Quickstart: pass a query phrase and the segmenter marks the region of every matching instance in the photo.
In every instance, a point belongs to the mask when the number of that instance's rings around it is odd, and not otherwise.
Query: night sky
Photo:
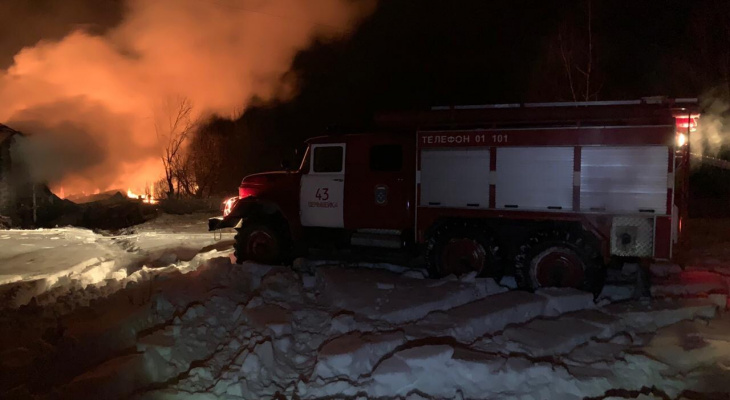
[[[361,26],[351,40],[335,45],[316,47],[298,56],[295,66],[303,81],[301,94],[295,103],[324,110],[341,109],[335,115],[365,114],[380,109],[420,108],[437,105],[570,100],[562,68],[551,45],[561,24],[570,24],[576,35],[585,36],[585,1],[457,1],[446,4],[442,1],[427,0],[415,2],[407,0],[382,1],[375,14]],[[691,76],[679,83],[689,54],[682,54],[693,47],[689,36],[695,2],[671,1],[594,1],[593,20],[595,62],[601,82],[600,99],[632,99],[651,95],[686,96],[697,97],[703,89]]]
[[[278,132],[286,132],[285,136],[300,139],[322,134],[323,130],[364,129],[375,113],[385,110],[423,109],[436,105],[475,104],[572,100],[555,45],[560,26],[568,26],[580,40],[585,38],[587,16],[586,1],[479,1],[465,0],[446,3],[435,0],[413,1],[407,0],[381,1],[377,10],[349,40],[335,44],[319,45],[299,54],[293,67],[301,79],[301,92],[292,102],[267,110],[252,110],[243,119],[249,121],[265,119],[261,114],[271,115]],[[698,59],[692,37],[708,9],[728,9],[723,2],[669,1],[593,1],[594,74],[600,89],[595,99],[604,100],[637,99],[644,96],[697,97],[707,92],[715,83],[715,76],[694,71],[702,62]],[[707,8],[697,8],[704,2]]]
[[[447,2],[436,0],[381,0],[375,13],[361,25],[350,39],[313,47],[297,57],[293,68],[300,78],[300,95],[292,107],[310,110],[314,108],[325,110],[358,108],[347,111],[346,115],[366,113],[378,109],[420,108],[440,104],[454,104],[562,100],[567,95],[551,88],[544,80],[563,80],[550,64],[556,54],[551,45],[561,24],[570,24],[578,35],[585,36],[586,0],[535,1],[527,0],[462,0]],[[721,0],[665,0],[661,1],[593,0],[593,30],[596,62],[603,79],[599,99],[631,99],[646,95],[697,96],[705,87],[693,77],[682,77],[694,57],[693,26],[708,7],[728,11]],[[120,21],[124,2],[112,0],[95,1],[71,0],[62,3],[48,0],[26,1],[8,0],[9,13],[31,14],[21,20],[7,20],[1,25],[0,67],[7,67],[17,51],[42,39],[56,39],[79,27],[101,32]]]

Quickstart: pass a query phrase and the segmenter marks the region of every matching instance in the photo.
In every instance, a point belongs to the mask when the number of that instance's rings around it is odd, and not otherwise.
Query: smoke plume
[[[9,69],[0,71],[0,122],[30,135],[18,141],[15,152],[28,163],[32,177],[64,188],[66,193],[123,188],[141,188],[163,175],[160,159],[161,147],[154,127],[162,120],[174,117],[167,115],[171,99],[186,99],[192,106],[195,119],[214,114],[228,115],[243,110],[253,98],[268,101],[285,100],[294,94],[297,85],[287,74],[294,56],[314,40],[331,40],[346,36],[355,24],[373,10],[375,0],[127,0],[124,17],[118,25],[100,35],[79,28],[59,40],[42,41],[17,53]]]
[[[697,156],[718,157],[720,153],[725,151],[730,150],[730,105],[725,99],[708,94],[702,99],[702,113],[697,127],[697,131],[690,134],[690,151]]]

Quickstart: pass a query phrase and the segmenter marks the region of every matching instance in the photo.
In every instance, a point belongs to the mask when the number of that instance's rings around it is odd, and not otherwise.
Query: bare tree
[[[586,0],[585,25],[569,19],[562,23],[557,34],[557,41],[563,69],[566,77],[571,96],[573,101],[588,101],[597,99],[601,88],[596,76],[594,66],[595,60],[593,30],[593,17],[592,0]],[[579,30],[574,27],[584,25]]]
[[[186,197],[199,197],[199,184],[200,180],[196,172],[195,166],[193,162],[194,158],[194,155],[200,151],[199,149],[188,148],[184,155],[179,158],[179,162],[175,168],[175,178],[177,193]],[[193,134],[189,139],[192,143]]]
[[[215,192],[220,181],[221,173],[224,169],[224,158],[222,155],[225,150],[225,142],[221,133],[217,131],[215,126],[211,125],[207,125],[197,131],[191,141],[192,145],[191,150],[188,155],[188,162],[196,181],[196,186],[195,197],[206,197]]]
[[[184,146],[195,126],[192,114],[193,107],[191,101],[185,97],[178,97],[173,99],[168,99],[163,105],[161,112],[155,119],[155,128],[157,137],[162,149],[161,158],[165,172],[166,194],[168,198],[172,198],[177,192],[179,195],[181,170],[184,164]]]
[[[153,182],[152,190],[153,190],[152,194],[154,199],[160,199],[167,195],[168,186],[167,182],[165,178],[160,179],[160,180]]]

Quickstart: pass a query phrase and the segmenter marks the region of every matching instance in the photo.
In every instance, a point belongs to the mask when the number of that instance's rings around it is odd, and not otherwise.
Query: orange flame
[[[154,198],[152,194],[137,194],[131,191],[131,189],[127,189],[127,197],[131,199],[134,199],[141,200],[145,203],[150,204],[157,204],[158,200]]]

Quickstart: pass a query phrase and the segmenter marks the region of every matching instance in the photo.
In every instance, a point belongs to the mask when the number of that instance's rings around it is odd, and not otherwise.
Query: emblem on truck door
[[[387,204],[388,200],[388,187],[384,185],[376,185],[375,190],[375,203],[379,205],[383,205]]]

